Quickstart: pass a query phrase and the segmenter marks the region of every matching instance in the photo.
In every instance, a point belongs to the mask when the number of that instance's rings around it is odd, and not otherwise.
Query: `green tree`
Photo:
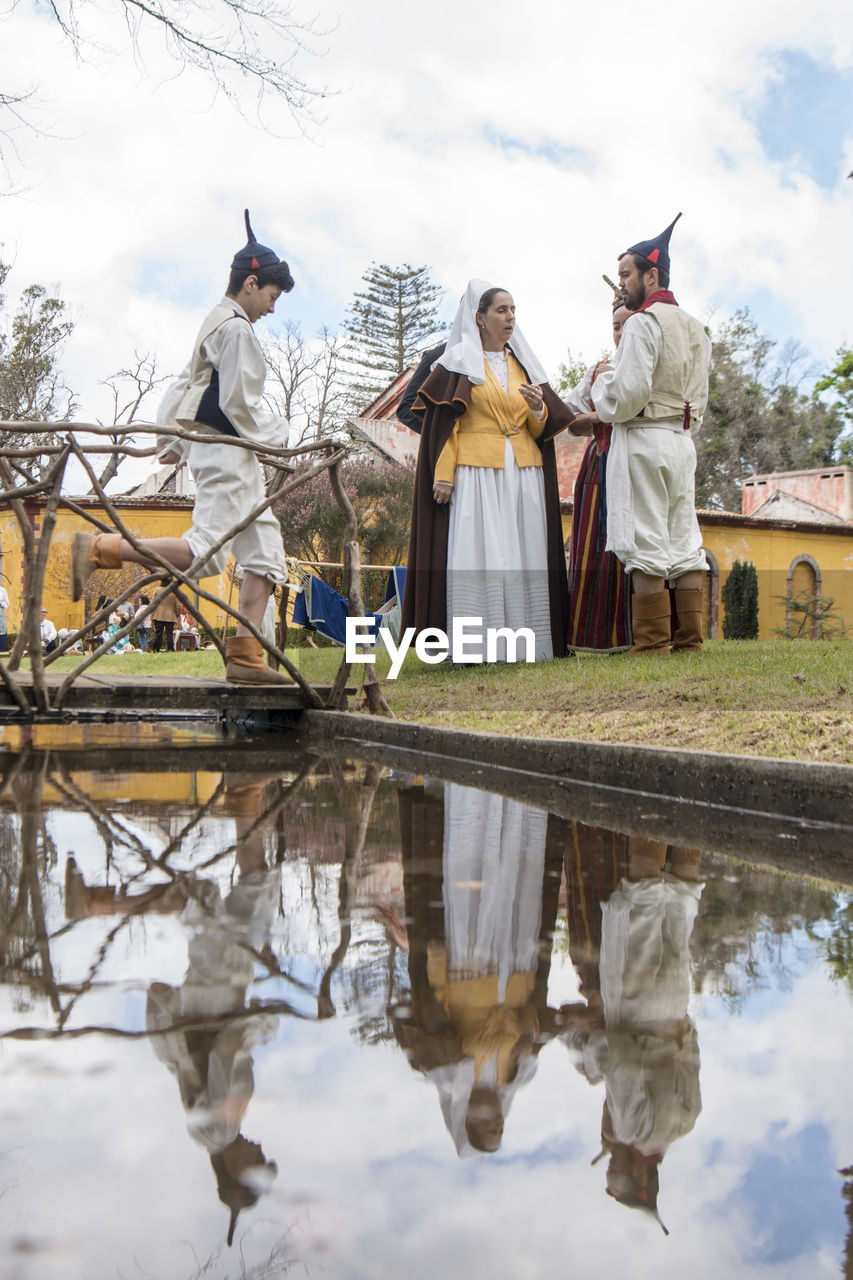
[[[69,420],[75,409],[74,397],[62,380],[60,361],[63,348],[74,327],[74,322],[68,316],[66,303],[36,283],[25,288],[15,309],[8,309],[4,287],[10,268],[0,261],[0,420],[12,422],[60,422]],[[33,442],[22,424],[21,432],[4,437],[7,447],[25,447]],[[44,459],[27,460],[26,468],[37,474],[42,470]],[[40,443],[47,443],[53,438],[40,436]]]
[[[385,460],[352,457],[342,464],[341,472],[344,488],[355,510],[358,521],[362,562],[401,565],[407,551],[414,484],[414,467]],[[345,528],[343,515],[334,500],[327,475],[319,474],[287,496],[276,508],[287,554],[308,561],[316,561],[341,562]]]
[[[835,409],[846,425],[846,432],[839,441],[838,460],[853,465],[853,349],[841,346],[836,353],[836,366],[818,380],[815,389],[818,393],[832,392]]]
[[[589,366],[582,356],[574,356],[570,348],[567,354],[567,360],[559,365],[558,371],[552,385],[554,390],[558,395],[563,396],[570,390],[576,387],[581,381]]]
[[[723,635],[725,639],[758,639],[758,583],[755,565],[750,562],[735,561],[722,589],[721,596],[724,610],[723,627]]]
[[[701,507],[740,511],[742,481],[751,475],[832,465],[839,458],[844,421],[835,407],[824,404],[816,389],[802,390],[812,374],[805,351],[794,342],[776,350],[777,344],[762,334],[747,310],[741,310],[713,334],[708,410],[697,434],[696,502]]]
[[[407,368],[418,363],[423,350],[438,333],[438,306],[442,293],[431,281],[428,267],[413,268],[407,263],[397,268],[375,262],[363,276],[364,290],[356,292],[347,314],[347,361],[351,369],[352,406],[355,412],[365,407]]]

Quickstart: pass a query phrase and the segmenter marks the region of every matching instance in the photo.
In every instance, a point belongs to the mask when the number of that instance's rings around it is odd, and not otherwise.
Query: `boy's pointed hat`
[[[668,227],[655,238],[636,243],[624,251],[620,258],[626,253],[631,253],[645,259],[653,265],[668,273],[670,269],[669,243],[673,228],[682,215],[680,211]]]
[[[263,267],[273,266],[279,263],[280,259],[272,249],[258,242],[251,226],[248,208],[244,212],[245,223],[248,240],[247,244],[235,254],[230,267],[234,270],[258,270]]]

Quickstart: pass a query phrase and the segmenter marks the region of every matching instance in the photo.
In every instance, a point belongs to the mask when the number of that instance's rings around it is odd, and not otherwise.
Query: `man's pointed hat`
[[[624,253],[631,253],[643,258],[661,270],[670,272],[669,243],[673,228],[682,215],[680,211],[671,224],[655,238],[645,241],[636,243],[624,251]]]
[[[280,260],[276,253],[270,248],[258,242],[251,226],[248,208],[244,212],[245,223],[248,240],[247,244],[235,254],[231,266],[232,270],[243,270],[252,271],[278,264]]]

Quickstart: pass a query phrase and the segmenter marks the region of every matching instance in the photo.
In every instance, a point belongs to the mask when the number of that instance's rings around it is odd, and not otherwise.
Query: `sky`
[[[769,338],[803,343],[818,370],[830,367],[837,347],[851,343],[853,168],[853,17],[848,0],[775,0],[752,6],[730,0],[699,7],[664,0],[567,5],[564,0],[433,2],[427,11],[388,0],[294,0],[293,17],[318,24],[291,66],[307,83],[332,91],[300,122],[267,100],[261,128],[247,81],[231,80],[232,101],[196,69],[177,70],[159,32],[142,30],[134,50],[117,0],[77,3],[80,43],[76,52],[43,3],[0,0],[0,94],[33,90],[24,112],[37,132],[4,115],[6,172],[0,175],[0,247],[13,268],[6,287],[10,302],[32,281],[59,290],[77,324],[62,359],[66,382],[78,394],[79,420],[110,419],[110,398],[101,383],[139,351],[155,353],[163,374],[181,370],[204,312],[220,297],[232,255],[244,242],[242,211],[248,205],[257,237],[289,261],[297,285],[262,327],[293,319],[309,337],[321,326],[337,327],[370,263],[426,265],[445,294],[441,314],[448,322],[469,277],[486,278],[513,291],[523,332],[553,375],[569,351],[592,362],[609,343],[609,292],[601,279],[628,245],[655,235],[683,210],[671,244],[673,288],[682,306],[715,325],[747,306]],[[294,53],[287,44],[269,49],[276,58]]]

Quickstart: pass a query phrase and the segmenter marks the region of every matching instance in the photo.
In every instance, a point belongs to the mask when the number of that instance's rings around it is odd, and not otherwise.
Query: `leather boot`
[[[667,652],[670,639],[670,626],[671,610],[669,592],[665,589],[648,595],[632,594],[632,622],[634,645],[628,652],[633,655],[657,652]]]
[[[673,651],[697,651],[702,649],[703,636],[702,631],[702,590],[676,587],[673,592],[678,623],[673,640]]]
[[[116,569],[122,567],[121,550],[121,534],[102,534],[94,535],[78,532],[73,537],[71,555],[71,599],[76,601],[82,598],[86,583],[97,568]]]
[[[226,639],[226,679],[234,682],[260,684],[293,684],[291,677],[284,673],[276,671],[267,665],[263,648],[259,641],[251,636],[237,636]]]

